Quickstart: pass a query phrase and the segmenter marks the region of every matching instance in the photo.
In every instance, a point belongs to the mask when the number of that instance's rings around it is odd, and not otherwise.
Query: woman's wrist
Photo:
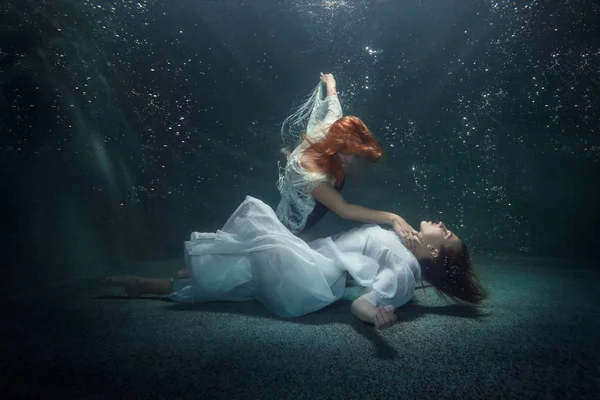
[[[336,86],[337,85],[328,83],[327,86],[327,94],[328,96],[335,95],[337,94],[336,87]]]
[[[399,215],[392,213],[390,213],[389,217],[389,221],[388,223],[393,226],[393,225],[401,222],[402,220],[402,219]]]

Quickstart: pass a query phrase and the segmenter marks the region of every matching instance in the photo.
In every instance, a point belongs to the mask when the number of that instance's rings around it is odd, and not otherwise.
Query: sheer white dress
[[[296,236],[282,224],[271,207],[258,199],[248,196],[232,215],[220,231],[212,233],[192,233],[190,240],[185,242],[185,263],[190,276],[173,280],[173,293],[164,297],[178,302],[191,303],[214,301],[242,301],[257,300],[278,316],[285,317],[299,316],[319,310],[342,298],[348,272],[365,290],[366,298],[375,306],[391,305],[399,308],[413,297],[416,282],[421,279],[421,271],[417,260],[393,231],[386,230],[377,225],[366,225],[335,236],[317,240],[307,243]]]

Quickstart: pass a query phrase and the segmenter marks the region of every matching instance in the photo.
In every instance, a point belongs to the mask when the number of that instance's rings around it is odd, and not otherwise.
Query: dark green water
[[[600,58],[600,6],[594,1],[389,0],[201,1],[31,1],[5,0],[0,7],[0,170],[3,294],[28,296],[43,291],[48,297],[11,304],[22,317],[5,325],[15,341],[21,337],[29,352],[20,353],[7,345],[8,360],[23,366],[13,370],[16,393],[43,394],[53,375],[43,362],[53,361],[66,397],[102,397],[112,381],[124,387],[123,396],[133,399],[152,373],[175,382],[172,397],[185,399],[188,390],[176,364],[147,367],[172,356],[184,366],[195,360],[187,350],[197,343],[207,358],[195,371],[219,384],[196,380],[188,389],[209,398],[225,386],[227,370],[249,390],[223,388],[228,397],[285,397],[282,385],[261,392],[263,375],[287,381],[290,397],[315,396],[317,389],[331,398],[384,398],[395,394],[463,398],[464,375],[481,388],[480,397],[591,397],[598,392],[598,346],[590,339],[598,327],[597,269],[600,190],[599,82]],[[441,220],[467,242],[492,296],[489,305],[493,318],[481,328],[444,309],[429,308],[423,292],[416,295],[424,315],[395,336],[379,337],[353,325],[344,303],[309,318],[307,323],[274,321],[252,305],[226,306],[223,316],[211,305],[197,315],[179,312],[174,319],[153,303],[99,303],[88,294],[102,295],[97,287],[72,284],[126,270],[160,275],[180,266],[183,242],[191,231],[217,230],[247,194],[276,206],[281,122],[318,82],[319,71],[334,73],[344,113],[362,118],[384,146],[385,158],[376,165],[351,170],[343,194],[350,202],[396,212],[415,225],[421,220]],[[211,327],[205,338],[200,331],[188,331],[174,351],[156,346],[176,338],[161,326]],[[331,233],[354,226],[330,214],[321,223]],[[321,343],[323,349],[305,360],[298,358],[309,343]],[[285,363],[275,368],[256,341]],[[156,397],[170,397],[167,388],[149,385]],[[77,355],[61,344],[66,336],[79,347]],[[28,366],[39,369],[28,393]],[[304,393],[306,373],[316,383]],[[91,376],[98,377],[87,386],[74,384]],[[92,327],[111,326],[107,337]],[[390,385],[410,381],[399,393]],[[456,376],[443,380],[447,365]],[[113,365],[116,378],[102,374]],[[88,340],[71,332],[89,332]],[[423,356],[424,363],[405,367]],[[351,364],[347,373],[334,368]],[[131,321],[144,321],[126,330]],[[44,326],[53,326],[45,337]]]
[[[51,281],[102,274],[116,264],[179,256],[183,240],[191,230],[215,230],[248,193],[275,205],[280,123],[317,82],[319,71],[335,73],[344,113],[361,117],[384,144],[386,160],[349,178],[345,194],[352,202],[395,211],[414,224],[423,219],[441,219],[468,241],[474,252],[552,257],[597,256],[595,229],[600,192],[596,183],[600,162],[598,127],[598,6],[586,1],[519,2],[495,1],[252,1],[93,1],[30,2],[9,0],[2,5],[0,53],[0,150],[5,263],[38,270],[28,278]],[[347,227],[334,218],[329,225],[333,231]]]

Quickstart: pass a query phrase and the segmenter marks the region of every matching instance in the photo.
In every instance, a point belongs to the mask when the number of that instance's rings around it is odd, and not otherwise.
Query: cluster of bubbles
[[[515,204],[531,197],[536,176],[535,156],[554,154],[575,158],[583,157],[597,162],[599,158],[597,95],[600,45],[588,40],[598,30],[593,16],[600,12],[600,5],[586,0],[550,2],[535,0],[523,2],[489,0],[476,12],[477,18],[457,36],[458,26],[450,32],[459,43],[460,54],[430,60],[435,70],[446,70],[447,78],[440,83],[445,92],[443,111],[454,116],[452,123],[436,122],[437,132],[421,128],[423,117],[405,114],[405,118],[373,123],[390,153],[410,157],[414,186],[429,217],[444,219],[447,214],[454,226],[469,226],[481,243],[499,241],[510,242],[520,251],[529,252],[531,244],[528,219],[515,209]],[[343,47],[337,54],[345,81],[341,95],[345,109],[359,113],[365,110],[364,98],[373,93],[386,93],[386,87],[408,82],[410,72],[419,82],[432,71],[417,58],[397,57],[402,48],[389,49],[366,36],[363,43],[355,43],[365,51]],[[373,2],[298,1],[297,6],[313,34],[326,45],[340,40],[379,21],[368,19]],[[413,11],[421,8],[442,21],[444,11],[432,9],[430,4],[414,3]],[[449,167],[457,166],[456,159],[464,160],[459,168],[433,168],[441,157]],[[442,43],[437,48],[441,54],[446,48]],[[390,101],[382,94],[378,102]],[[481,215],[487,215],[486,223],[481,223]],[[446,191],[447,196],[437,194]]]
[[[378,33],[386,24],[373,18],[377,11],[395,2],[380,0],[295,0],[291,7],[315,46],[330,49],[331,58],[323,62],[336,66],[335,74],[342,76],[340,96],[345,112],[369,119],[373,104],[398,103],[399,115],[380,115],[370,125],[382,139],[390,158],[405,159],[425,212],[457,227],[471,226],[473,231],[490,240],[512,239],[523,252],[531,246],[526,220],[513,206],[531,193],[531,179],[511,180],[516,168],[524,175],[534,174],[534,166],[525,153],[558,153],[566,157],[583,157],[599,163],[597,95],[600,46],[580,39],[594,30],[592,16],[600,12],[599,4],[583,0],[548,2],[537,0],[526,2],[488,0],[480,4],[473,27],[452,28],[452,40],[459,42],[457,54],[448,55],[449,44],[427,42],[415,32],[403,31],[408,41],[423,40],[423,53],[439,51],[445,57],[431,58],[425,62],[400,46],[390,47]],[[225,125],[210,99],[222,79],[232,78],[232,69],[214,67],[218,62],[188,49],[190,25],[170,23],[169,14],[176,6],[153,0],[132,1],[81,1],[76,8],[61,2],[38,1],[27,4],[8,0],[5,10],[19,17],[28,32],[51,32],[44,44],[33,49],[53,82],[45,88],[35,86],[34,91],[46,90],[55,123],[43,143],[34,143],[24,115],[32,106],[16,88],[10,95],[14,118],[3,126],[3,135],[19,137],[0,146],[0,163],[18,155],[65,151],[72,142],[85,144],[70,147],[75,154],[96,160],[98,170],[118,176],[126,167],[106,157],[111,148],[135,149],[138,168],[149,178],[143,185],[132,182],[123,198],[136,203],[148,198],[185,194],[186,186],[172,178],[183,168],[196,189],[220,179],[219,174],[229,160],[220,161],[225,153],[249,166],[254,162],[234,136],[215,137],[205,133]],[[399,96],[397,88],[422,83],[425,90],[429,75],[443,76],[439,83],[442,100],[429,92],[430,101],[439,105],[431,115],[409,108],[414,92]],[[29,55],[0,43],[0,85],[13,78],[8,69],[34,75],[39,72],[25,61]],[[263,72],[274,73],[269,54],[237,48],[237,61],[246,66],[247,75],[234,77],[241,85]],[[433,5],[416,1],[405,6],[434,22],[445,18]],[[263,139],[265,121],[249,120],[243,135],[256,139]],[[144,131],[132,131],[118,107],[126,103]],[[235,3],[216,2],[211,7],[220,7],[217,17],[234,14]],[[474,208],[490,216],[485,232],[473,219]],[[198,113],[215,117],[202,126],[194,122]],[[460,168],[440,168],[440,164],[456,159],[461,160]],[[520,131],[512,119],[535,121]],[[231,49],[236,45],[223,36],[221,45]],[[243,180],[241,173],[227,179]],[[506,146],[514,147],[514,159]],[[122,92],[118,81],[127,82]],[[97,182],[90,189],[99,193]],[[215,28],[224,20],[216,19]]]

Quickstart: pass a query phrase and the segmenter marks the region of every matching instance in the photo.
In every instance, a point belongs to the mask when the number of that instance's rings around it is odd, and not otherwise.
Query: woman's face
[[[459,238],[451,231],[447,229],[443,222],[422,221],[420,224],[420,232],[417,234],[421,242],[426,245],[430,245],[438,249],[443,245],[449,247],[459,246],[461,242]]]

